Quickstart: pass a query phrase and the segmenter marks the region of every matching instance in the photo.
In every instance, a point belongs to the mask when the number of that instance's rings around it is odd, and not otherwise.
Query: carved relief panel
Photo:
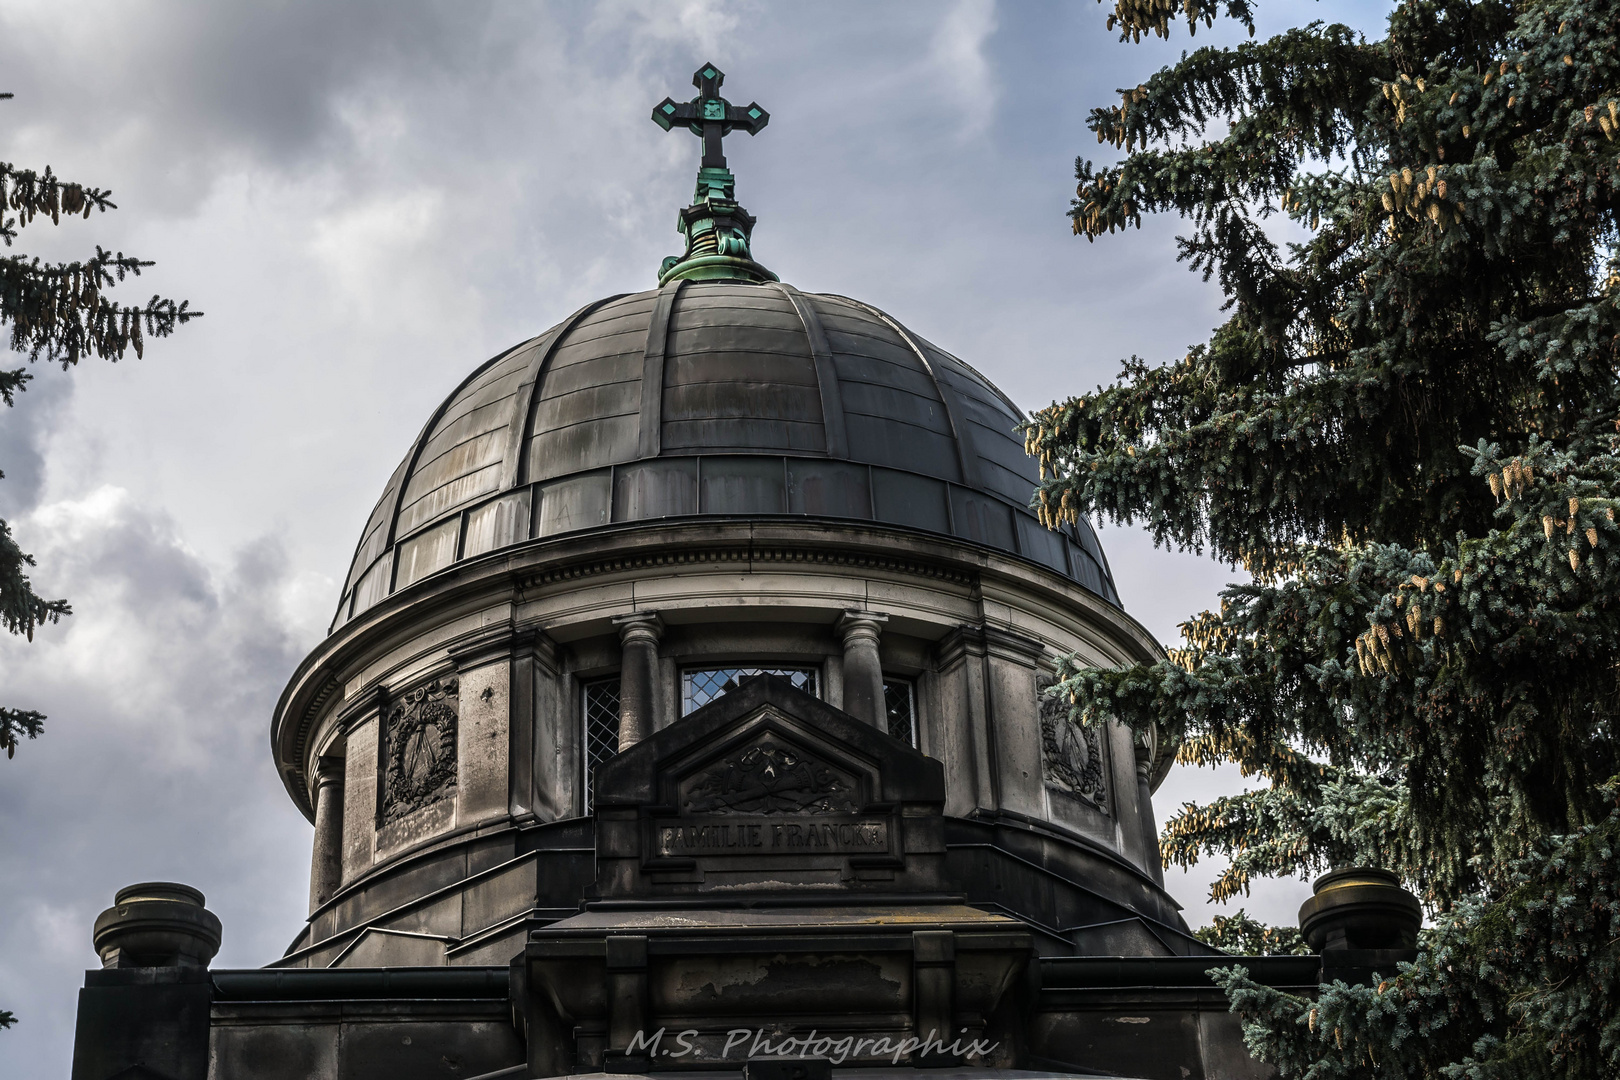
[[[1100,730],[1077,724],[1069,718],[1066,702],[1046,694],[1054,682],[1050,677],[1040,676],[1037,681],[1041,733],[1043,774],[1048,789],[1066,794],[1107,812],[1107,777]]]
[[[690,813],[725,814],[848,814],[857,812],[853,778],[844,776],[809,754],[783,742],[766,739],[714,764],[686,782],[682,800],[684,810]]]
[[[734,750],[693,773],[676,785],[679,814],[654,821],[654,843],[659,857],[845,855],[893,857],[892,822],[885,812],[864,813],[857,776],[778,736],[768,735]]]
[[[390,703],[384,714],[383,789],[379,824],[386,825],[454,795],[457,781],[457,729],[459,713],[458,680],[452,678],[423,685]]]
[[[940,765],[877,728],[838,711],[778,679],[749,679],[714,703],[606,761],[597,772],[597,886],[602,897],[698,895],[807,889],[929,891],[944,887],[943,774]]]

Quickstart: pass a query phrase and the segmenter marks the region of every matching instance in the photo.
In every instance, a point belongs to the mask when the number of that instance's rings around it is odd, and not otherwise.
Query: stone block
[[[458,935],[464,939],[526,911],[538,904],[535,863],[531,858],[495,872],[470,885],[462,895],[462,924]]]
[[[71,1080],[110,1080],[139,1065],[168,1080],[208,1080],[208,1050],[212,988],[207,970],[199,967],[170,967],[162,968],[121,968],[86,972],[86,985],[80,990]]]
[[[460,679],[460,716],[458,728],[458,776],[455,803],[457,825],[465,825],[505,815],[508,809],[509,783],[507,752],[510,743],[509,720],[511,701],[511,660],[505,656],[470,671],[462,672]]]
[[[345,764],[343,848],[343,882],[351,882],[370,870],[375,859],[378,770],[378,717],[372,716],[355,725],[348,734]]]
[[[269,1024],[216,1024],[212,1031],[209,1052],[210,1080],[340,1080],[339,1059],[340,1024],[309,1018]]]

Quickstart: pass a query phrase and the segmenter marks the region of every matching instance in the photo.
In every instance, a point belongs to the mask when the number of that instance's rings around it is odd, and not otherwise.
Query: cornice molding
[[[983,627],[975,624],[962,624],[951,631],[935,645],[934,651],[937,663],[942,670],[954,667],[970,656],[984,657],[987,651]]]
[[[604,574],[718,563],[753,562],[818,565],[902,573],[971,587],[977,584],[978,573],[949,567],[923,560],[861,552],[837,552],[819,546],[764,545],[755,542],[736,545],[694,547],[581,560],[567,565],[548,567],[525,578],[522,587],[533,588]]]
[[[508,622],[481,629],[448,645],[446,651],[453,666],[458,674],[504,659],[510,659],[526,642],[528,635],[517,630],[513,623]]]
[[[340,709],[335,720],[336,730],[346,736],[357,726],[373,715],[378,715],[386,708],[388,694],[385,687],[379,684],[368,688],[357,695]]]
[[[982,639],[989,655],[1032,666],[1047,653],[1046,643],[1038,639],[997,627],[986,626],[981,628]]]

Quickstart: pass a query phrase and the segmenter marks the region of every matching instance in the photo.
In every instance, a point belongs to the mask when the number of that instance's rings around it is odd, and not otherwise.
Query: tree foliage
[[[153,264],[120,252],[110,253],[97,246],[92,257],[68,263],[51,263],[17,253],[0,258],[0,326],[10,325],[10,347],[33,362],[43,360],[60,363],[65,370],[89,355],[115,361],[130,351],[141,357],[146,339],[163,337],[203,313],[156,295],[142,305],[124,305],[107,294],[109,289]],[[24,228],[44,218],[57,225],[63,219],[116,209],[109,191],[59,179],[48,166],[40,173],[0,161],[0,240],[10,249]],[[31,640],[36,627],[55,622],[72,611],[64,599],[44,599],[35,592],[26,570],[35,562],[17,543],[8,524],[0,519],[0,628]],[[37,738],[45,718],[39,711],[0,706],[0,748],[12,757],[21,737]],[[25,367],[0,371],[0,402],[12,408],[32,377]]]
[[[1107,672],[1068,665],[1056,689],[1086,723],[1110,717],[1178,739],[1183,762],[1236,762],[1262,789],[1178,811],[1164,829],[1165,859],[1187,866],[1214,852],[1233,860],[1212,891],[1220,900],[1244,892],[1252,875],[1296,875],[1359,862],[1391,868],[1425,898],[1436,921],[1419,962],[1379,988],[1337,988],[1314,1003],[1265,990],[1233,971],[1228,986],[1254,1049],[1292,1076],[1620,1076],[1620,1019],[1612,1001],[1620,912],[1614,902],[1616,719],[1620,698],[1620,257],[1620,2],[1411,0],[1393,9],[1382,40],[1320,23],[1230,48],[1200,48],[1090,115],[1098,141],[1125,152],[1113,165],[1078,160],[1073,231],[1093,241],[1167,211],[1189,222],[1180,255],[1227,295],[1226,320],[1180,360],[1157,366],[1132,359],[1116,383],[1035,413],[1025,435],[1044,475],[1034,505],[1050,523],[1084,513],[1145,524],[1157,541],[1246,567],[1251,579],[1224,591],[1220,609],[1191,619],[1165,661]],[[1119,0],[1112,19],[1127,38],[1167,33],[1178,11],[1194,28],[1217,14],[1206,0]]]
[[[1205,943],[1233,954],[1245,956],[1268,955],[1304,955],[1310,952],[1299,930],[1295,928],[1269,926],[1249,917],[1244,909],[1240,908],[1230,916],[1215,916],[1210,926],[1195,931],[1195,936]]]

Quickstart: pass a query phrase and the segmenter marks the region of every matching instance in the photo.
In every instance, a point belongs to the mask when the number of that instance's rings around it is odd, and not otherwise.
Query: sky
[[[36,588],[71,600],[75,614],[27,641],[0,639],[0,696],[50,714],[45,735],[0,764],[0,1005],[20,1018],[0,1039],[0,1076],[65,1076],[93,920],[125,883],[177,879],[202,889],[225,927],[217,967],[259,966],[279,956],[303,923],[312,832],[272,770],[267,735],[273,703],[296,664],[322,637],[361,528],[384,483],[434,406],[477,364],[603,295],[653,287],[660,258],[679,251],[674,212],[689,199],[698,140],[654,126],[649,110],[667,94],[684,101],[700,63],[718,64],[733,102],[759,101],[773,118],[761,135],[726,140],[741,202],[757,217],[755,256],[796,287],[865,299],[976,366],[1027,409],[1110,382],[1124,357],[1174,360],[1221,320],[1219,290],[1176,262],[1174,219],[1090,244],[1069,234],[1074,156],[1108,159],[1084,119],[1190,47],[1183,28],[1168,42],[1119,43],[1100,6],[1040,0],[809,4],[648,0],[598,3],[206,3],[0,0],[0,136],[0,158],[113,190],[118,211],[86,221],[30,225],[10,253],[75,259],[102,245],[157,262],[119,295],[186,298],[206,317],[114,365],[95,360],[67,373],[42,364],[16,408],[0,411],[0,515],[37,560]],[[1125,608],[1165,643],[1239,573],[1197,555],[1156,549],[1138,527],[1100,527]],[[1261,34],[1323,18],[1377,32],[1383,4],[1284,0],[1261,7]],[[1176,769],[1154,800],[1161,820],[1179,804],[1242,788],[1233,771]],[[1242,905],[1265,920],[1293,925],[1307,883],[1261,882]],[[1205,902],[1215,863],[1168,879],[1193,927],[1224,911]],[[1232,44],[1243,32],[1223,25],[1192,43]]]

